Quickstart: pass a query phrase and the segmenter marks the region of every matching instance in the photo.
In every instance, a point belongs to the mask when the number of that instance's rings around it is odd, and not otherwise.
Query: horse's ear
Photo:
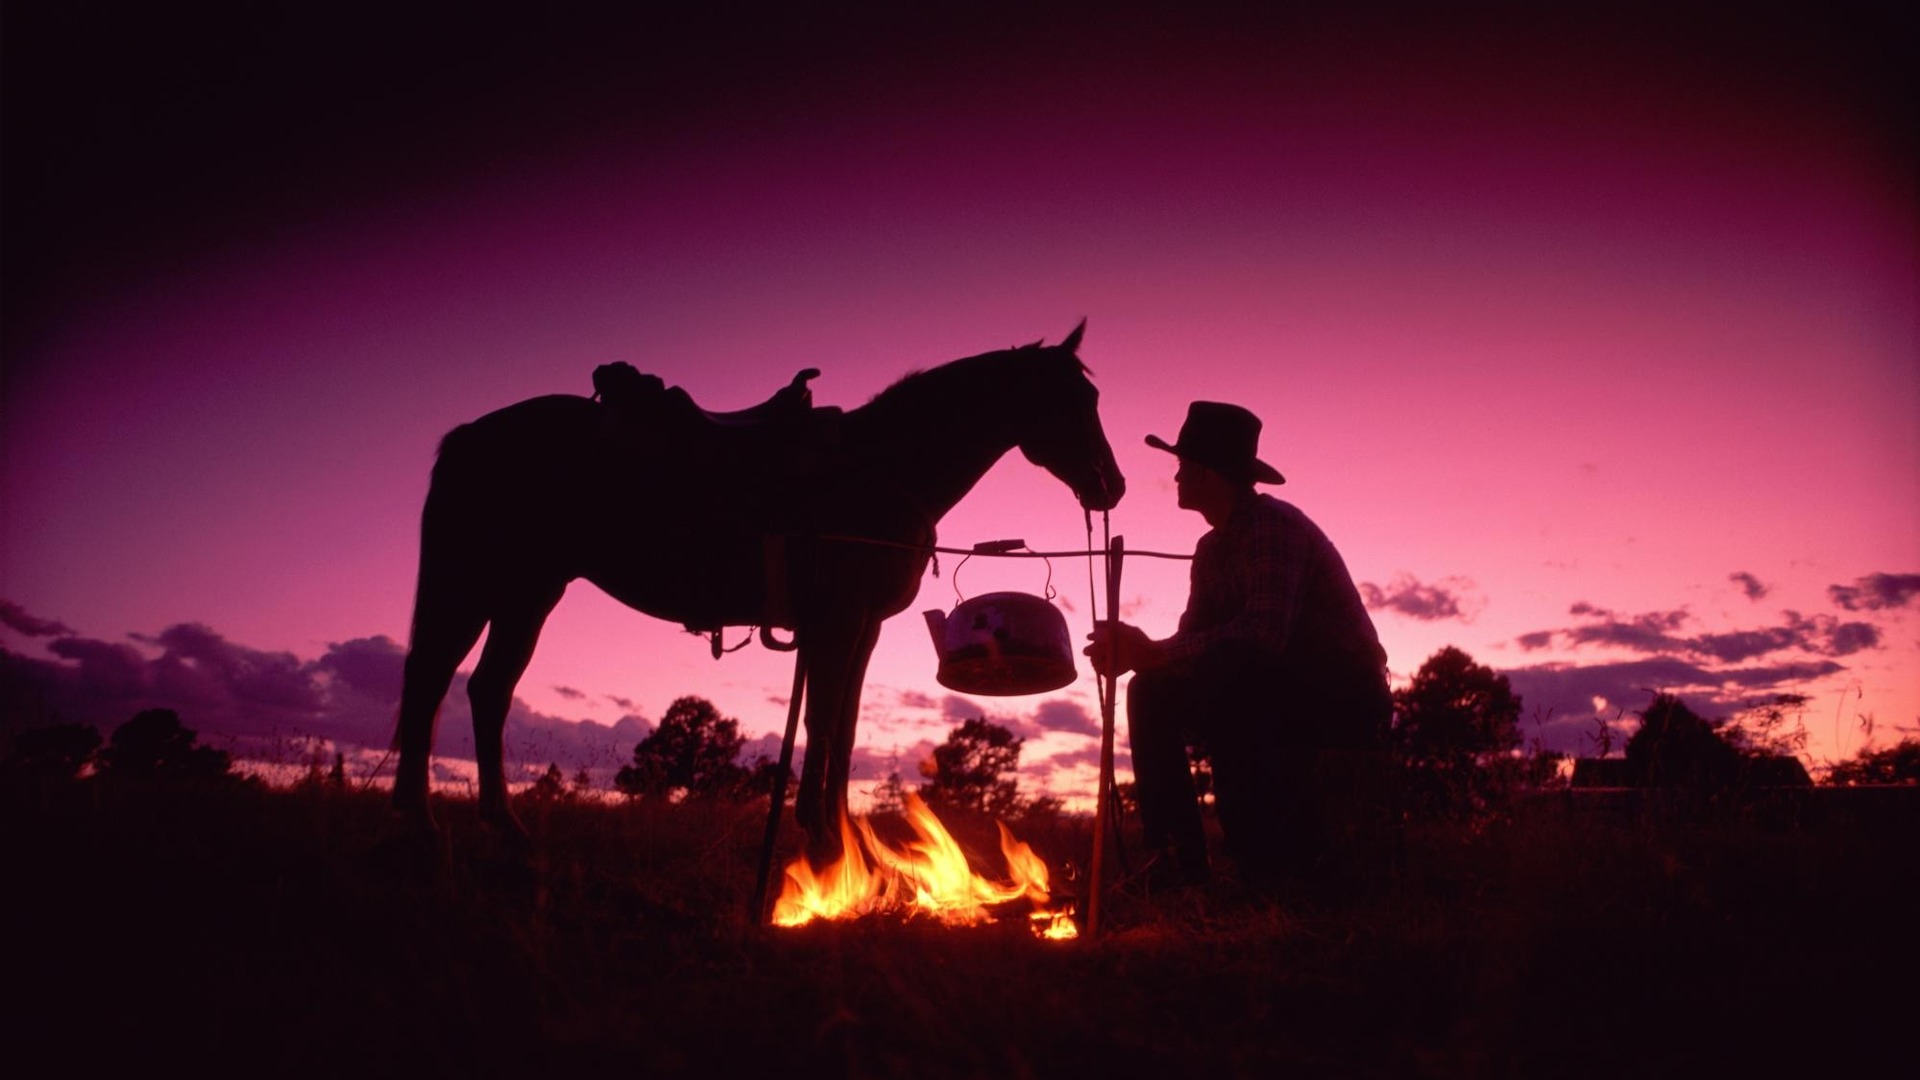
[[[1086,320],[1084,317],[1074,329],[1061,343],[1059,347],[1070,352],[1076,352],[1082,340],[1086,326]]]

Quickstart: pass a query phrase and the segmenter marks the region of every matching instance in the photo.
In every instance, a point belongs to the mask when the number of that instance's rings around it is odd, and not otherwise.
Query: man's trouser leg
[[[1298,748],[1287,744],[1283,704],[1272,658],[1244,643],[1227,642],[1202,654],[1194,674],[1206,691],[1196,697],[1201,732],[1209,747],[1216,805],[1227,849],[1243,881],[1258,888],[1270,885],[1284,862],[1284,841],[1300,828],[1304,792],[1299,778],[1306,763]]]
[[[1146,845],[1149,850],[1171,852],[1182,872],[1192,881],[1205,877],[1207,870],[1205,836],[1187,755],[1194,688],[1190,679],[1169,673],[1148,671],[1135,674],[1128,687],[1129,740]]]

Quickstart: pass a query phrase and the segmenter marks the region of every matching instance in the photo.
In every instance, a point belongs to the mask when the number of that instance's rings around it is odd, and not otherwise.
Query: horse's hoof
[[[431,815],[423,809],[396,811],[388,827],[376,841],[371,852],[373,862],[382,872],[405,878],[416,878],[433,875],[445,858],[444,837]]]
[[[806,852],[809,863],[816,869],[823,869],[834,864],[842,857],[844,851],[841,838],[837,830],[822,830],[808,833]]]
[[[440,830],[429,806],[425,801],[395,800],[392,806],[392,819],[395,832],[404,835],[412,835],[433,839],[438,839]]]
[[[482,823],[499,841],[514,846],[530,846],[533,837],[524,824],[510,808],[501,807],[483,812],[481,816]]]

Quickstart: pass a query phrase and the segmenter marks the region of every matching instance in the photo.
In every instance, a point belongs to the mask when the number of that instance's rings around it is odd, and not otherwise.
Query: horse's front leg
[[[808,835],[808,853],[815,865],[825,865],[840,854],[839,822],[847,815],[850,765],[864,676],[878,636],[879,621],[863,617],[838,625],[820,627],[802,637],[808,673],[806,716],[808,740],[795,816]]]

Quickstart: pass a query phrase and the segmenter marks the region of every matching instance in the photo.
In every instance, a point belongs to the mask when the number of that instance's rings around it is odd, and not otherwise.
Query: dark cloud
[[[74,637],[56,639],[48,645],[48,651],[58,657],[77,662],[73,683],[110,699],[130,699],[148,690],[152,683],[146,658],[131,646]]]
[[[508,760],[526,768],[539,769],[550,763],[558,764],[567,772],[586,767],[592,775],[606,773],[610,782],[612,772],[632,761],[634,748],[654,730],[654,724],[640,716],[628,715],[608,726],[591,720],[574,720],[538,713],[516,698],[509,710],[506,744]],[[455,741],[471,751],[470,723]],[[779,752],[777,739],[773,753]]]
[[[56,620],[40,619],[28,613],[17,604],[0,598],[0,624],[29,637],[70,636],[74,633],[70,628]]]
[[[31,723],[39,716],[92,725],[107,733],[143,708],[174,708],[190,728],[235,742],[298,730],[310,733],[326,711],[317,670],[288,654],[263,652],[233,645],[203,626],[181,624],[153,637],[134,636],[138,646],[76,637],[56,638],[45,645],[53,660],[11,656],[4,708],[12,722]]]
[[[1610,645],[1646,652],[1674,651],[1680,649],[1680,640],[1673,636],[1690,618],[1685,610],[1646,613],[1625,617],[1581,600],[1568,609],[1571,615],[1593,621],[1558,632],[1564,643],[1570,645]]]
[[[1048,772],[1071,769],[1083,766],[1097,770],[1100,762],[1101,750],[1100,745],[1096,742],[1089,745],[1056,753],[1040,759],[1033,763],[1036,767]],[[1122,753],[1122,746],[1116,743],[1116,758]]]
[[[1596,646],[1618,648],[1645,654],[1669,655],[1734,664],[1791,651],[1833,657],[1849,655],[1882,644],[1879,628],[1863,622],[1842,622],[1825,615],[1808,617],[1792,611],[1783,612],[1781,625],[1756,629],[1688,635],[1684,633],[1692,617],[1683,609],[1625,616],[1584,602],[1573,605],[1569,613],[1586,620],[1572,627],[1526,633],[1515,639],[1521,650],[1534,651],[1556,644],[1569,648]]]
[[[1036,738],[1051,732],[1098,736],[1098,721],[1091,716],[1083,703],[1069,698],[1048,698],[1031,707],[1031,711],[1008,711],[1008,704],[1024,704],[1015,699],[992,699],[992,706],[984,705],[974,698],[951,693],[938,701],[927,700],[927,707],[937,707],[941,720],[948,724],[957,724],[979,716],[1007,728],[1023,738]]]
[[[402,687],[405,652],[403,647],[383,634],[329,645],[327,653],[318,661],[319,668],[330,674],[341,684],[363,694],[394,702],[398,701]]]
[[[556,685],[551,688],[555,693],[566,700],[575,701],[584,700],[588,695],[577,689],[566,686]]]
[[[1033,715],[1033,724],[1042,731],[1098,737],[1101,731],[1100,725],[1081,703],[1065,699],[1049,699],[1038,706]]]
[[[313,667],[287,652],[264,652],[232,643],[202,624],[185,623],[170,627],[149,642],[165,650],[156,667],[162,673],[179,672],[197,686],[205,686],[220,699],[231,700],[234,704],[303,713],[317,713],[322,704]]]
[[[1877,572],[1858,578],[1852,586],[1832,585],[1827,590],[1833,603],[1847,611],[1872,611],[1905,607],[1920,595],[1920,574],[1891,574]]]
[[[129,635],[133,645],[68,636],[46,642],[47,660],[0,650],[0,716],[8,730],[61,720],[88,724],[107,734],[143,708],[173,708],[204,742],[249,757],[286,764],[307,761],[318,747],[384,753],[392,742],[405,658],[404,647],[382,635],[331,644],[317,660],[304,661],[290,653],[257,650],[233,643],[207,626],[183,622],[154,635]],[[543,714],[514,699],[507,720],[508,762],[517,768],[543,768],[552,761],[570,772],[584,767],[596,775],[624,764],[654,725],[632,713],[612,725]],[[442,705],[437,725],[436,758],[472,758],[473,744],[465,674],[459,674]],[[450,766],[448,776],[471,766]]]
[[[1882,642],[1882,635],[1878,628],[1870,624],[1858,622],[1838,623],[1829,636],[1830,655],[1843,656],[1870,648],[1877,648]]]
[[[1763,583],[1753,574],[1746,572],[1735,572],[1729,576],[1729,580],[1740,586],[1745,595],[1751,600],[1759,600],[1765,597],[1770,591],[1769,587]]]
[[[1785,612],[1786,625],[1768,629],[1701,635],[1687,640],[1683,645],[1695,654],[1730,663],[1736,663],[1778,652],[1798,650],[1825,656],[1843,656],[1878,646],[1881,641],[1880,631],[1870,624],[1859,622],[1842,623],[1828,616],[1804,617],[1794,612]]]
[[[1809,682],[1845,670],[1838,662],[1825,660],[1720,670],[1673,657],[1649,658],[1598,664],[1551,664],[1502,670],[1523,703],[1522,736],[1537,740],[1546,749],[1578,754],[1592,753],[1597,722],[1621,722],[1646,706],[1655,693],[1675,693],[1703,715],[1727,716],[1749,705],[1756,695],[1803,689]],[[1628,718],[1623,730],[1630,731],[1634,725]]]
[[[1804,692],[1810,683],[1846,670],[1838,659],[1883,646],[1883,631],[1870,623],[1784,610],[1775,625],[1718,632],[1694,632],[1693,618],[1685,608],[1626,615],[1584,601],[1569,608],[1576,625],[1524,634],[1515,640],[1522,650],[1535,651],[1552,646],[1573,650],[1596,647],[1641,654],[1635,658],[1594,663],[1552,663],[1506,670],[1506,674],[1536,729],[1527,733],[1548,749],[1591,754],[1602,723],[1634,727],[1620,717],[1644,706],[1656,692],[1676,693],[1705,715],[1730,716],[1775,693]],[[1766,588],[1749,574],[1736,574],[1730,579],[1748,586],[1749,596],[1763,594]]]
[[[1448,619],[1472,620],[1463,604],[1463,591],[1472,587],[1470,582],[1452,578],[1440,584],[1423,584],[1405,573],[1396,576],[1385,588],[1366,581],[1357,586],[1368,609],[1391,611],[1421,621],[1436,621]]]

